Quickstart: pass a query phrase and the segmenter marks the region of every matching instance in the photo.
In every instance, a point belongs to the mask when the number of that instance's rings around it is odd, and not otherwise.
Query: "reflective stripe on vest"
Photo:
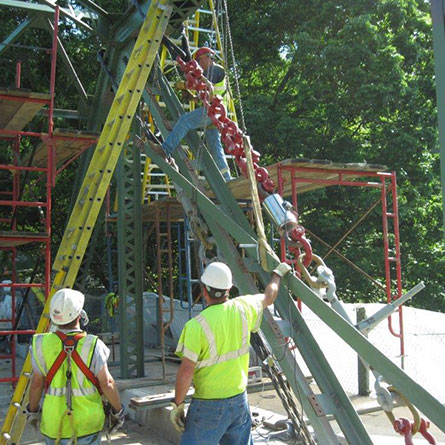
[[[42,374],[42,375],[46,376],[48,372],[48,371],[44,357],[42,344],[44,337],[43,335],[36,335],[34,338],[33,346],[34,358],[35,361]]]
[[[96,387],[83,373],[73,359],[72,364],[71,392],[72,396],[72,415],[68,416],[66,396],[68,391],[66,373],[68,365],[65,359],[48,387],[44,400],[42,410],[42,415],[40,427],[43,434],[55,441],[58,437],[65,439],[90,435],[98,432],[103,428],[105,416],[102,407],[101,396]],[[63,347],[60,337],[56,333],[40,334],[42,338],[34,336],[33,342],[34,360],[39,362],[43,370],[43,363],[48,373]],[[79,340],[76,347],[76,351],[86,366],[90,366],[93,359],[97,336],[87,335]]]
[[[96,340],[94,336],[88,335],[87,335],[83,343],[80,352],[79,350],[79,354],[83,362],[89,367],[92,363],[88,363],[88,360],[91,347],[93,343]],[[84,382],[86,377],[84,373],[81,371],[78,375],[78,381],[81,388],[81,389],[85,389],[89,390],[91,388],[83,388],[84,386]],[[86,395],[88,394],[84,393],[80,395]]]
[[[210,355],[209,359],[199,361],[195,364],[197,369],[214,365],[218,363],[221,363],[238,358],[249,352],[249,348],[250,346],[248,342],[249,330],[245,310],[242,304],[234,301],[235,306],[238,308],[242,324],[242,341],[241,346],[238,350],[230,351],[224,354],[218,355],[216,345],[215,337],[206,319],[200,314],[194,318],[200,325],[206,337],[209,347],[209,351]]]

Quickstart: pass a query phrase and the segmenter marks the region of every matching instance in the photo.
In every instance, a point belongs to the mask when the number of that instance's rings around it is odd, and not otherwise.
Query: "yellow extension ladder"
[[[172,10],[169,0],[157,0],[152,2],[143,23],[103,129],[68,223],[53,265],[54,278],[50,296],[57,290],[64,287],[72,287],[80,266],[108,187],[146,83]],[[0,435],[0,444],[19,444],[26,420],[22,411],[28,400],[28,391],[32,369],[30,355],[28,354],[9,407]],[[48,331],[50,297],[46,301],[36,332],[40,333]]]

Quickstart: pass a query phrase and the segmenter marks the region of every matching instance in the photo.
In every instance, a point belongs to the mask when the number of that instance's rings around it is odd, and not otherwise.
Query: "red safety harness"
[[[51,367],[45,379],[45,387],[47,391],[55,375],[69,354],[80,370],[92,384],[96,386],[96,387],[101,395],[102,393],[98,380],[82,359],[76,349],[78,342],[87,335],[85,331],[74,335],[66,335],[59,330],[54,333],[58,336],[62,343],[63,347],[61,351]]]

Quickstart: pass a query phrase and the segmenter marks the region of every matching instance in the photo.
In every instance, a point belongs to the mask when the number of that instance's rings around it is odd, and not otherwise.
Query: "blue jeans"
[[[173,129],[162,145],[165,151],[170,155],[175,151],[180,142],[187,134],[190,130],[202,128],[205,129],[205,135],[210,152],[213,157],[226,182],[231,179],[230,171],[226,160],[218,129],[212,126],[211,128],[206,128],[212,123],[206,112],[205,108],[198,108],[193,111],[183,114],[178,120]]]
[[[185,430],[181,438],[181,445],[253,445],[251,433],[251,417],[246,392],[227,399],[210,400],[198,399],[192,399],[187,415],[185,425]]]
[[[77,445],[100,445],[101,440],[101,436],[100,433],[96,433],[91,435],[81,437],[77,439]],[[49,438],[45,436],[44,435],[46,445],[53,445],[55,444],[55,440]],[[70,445],[71,443],[71,439],[63,439],[60,441],[60,445]]]

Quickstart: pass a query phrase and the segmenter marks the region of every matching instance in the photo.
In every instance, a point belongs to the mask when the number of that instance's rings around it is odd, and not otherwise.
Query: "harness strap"
[[[98,390],[101,395],[102,391],[100,387],[98,379],[96,377],[93,372],[89,369],[76,350],[75,349],[72,353],[72,358],[78,367],[81,371],[87,378]]]
[[[79,340],[80,340],[86,336],[86,332],[78,333],[73,336],[69,336],[59,331],[54,332],[59,338],[62,341],[63,347],[50,369],[45,379],[45,387],[46,393],[54,377],[67,357],[67,350],[71,350],[71,356],[74,361],[80,370],[86,377],[98,390],[101,395],[102,393],[98,380],[82,359],[76,349]]]

